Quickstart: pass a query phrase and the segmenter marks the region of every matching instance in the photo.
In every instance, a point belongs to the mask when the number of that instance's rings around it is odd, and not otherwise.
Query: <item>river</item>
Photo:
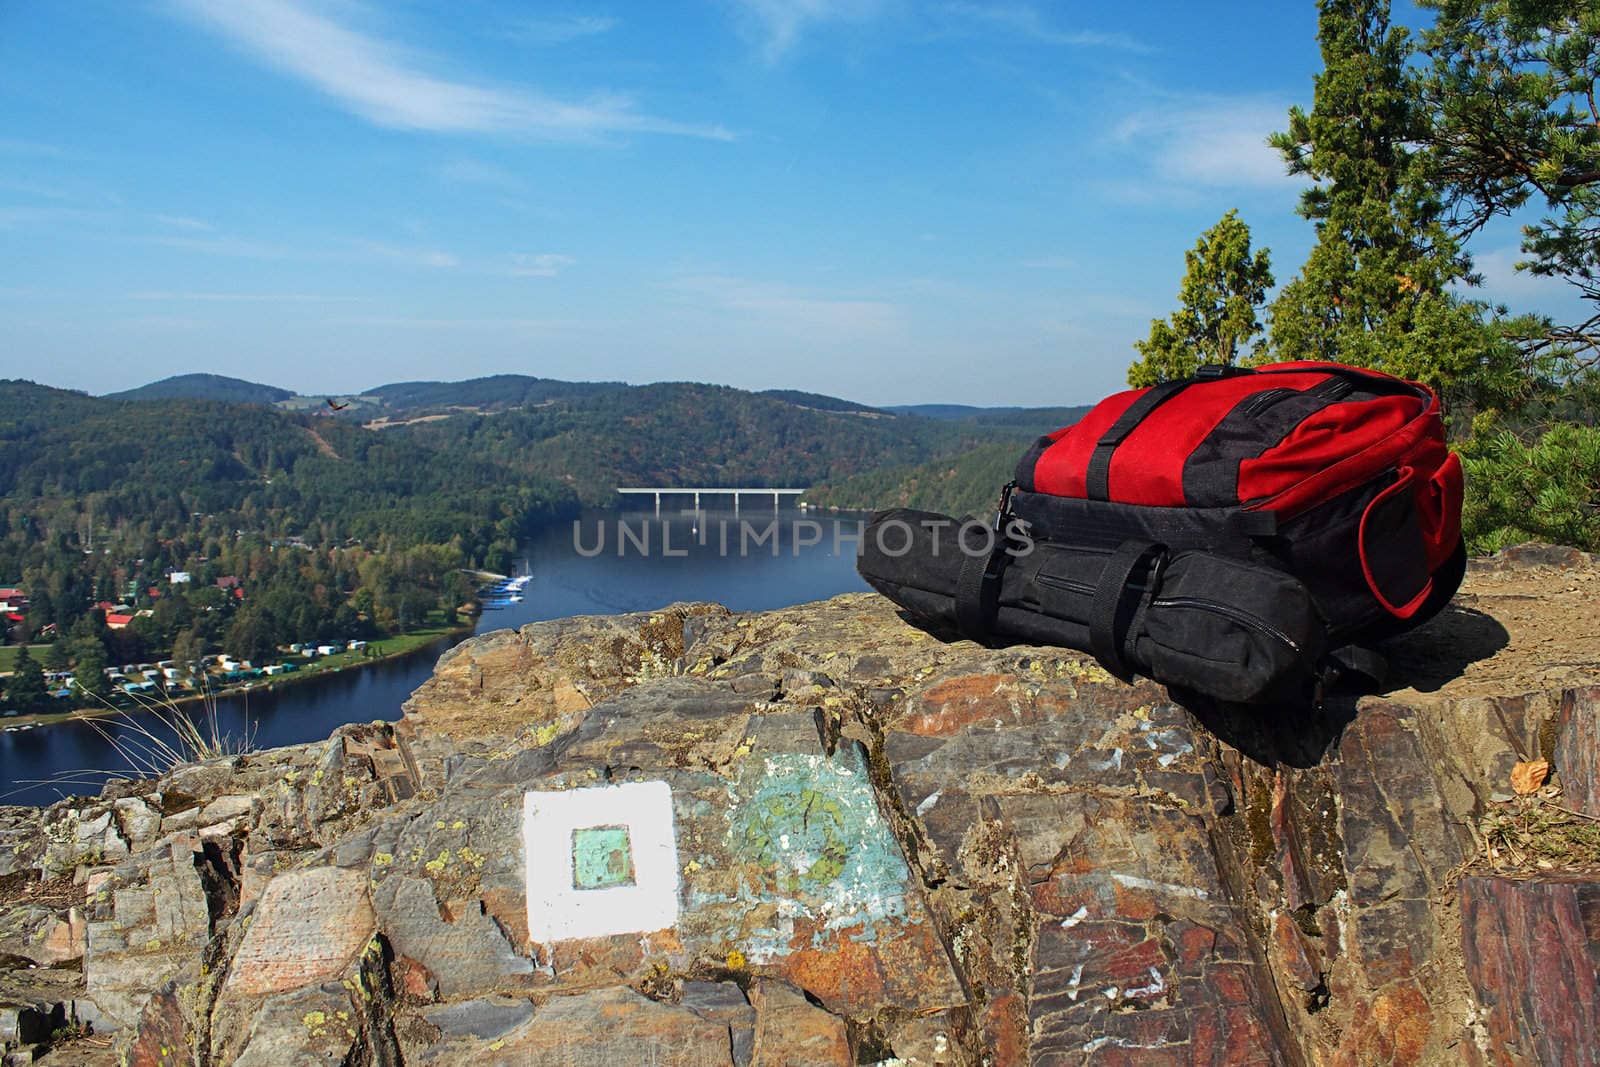
[[[740,611],[777,608],[868,588],[853,569],[858,518],[746,507],[741,512],[706,510],[698,514],[668,513],[658,520],[650,511],[590,513],[581,518],[576,532],[568,523],[546,529],[522,546],[530,580],[521,603],[482,613],[475,629],[479,633],[573,615],[643,611],[686,600],[717,601]],[[349,722],[398,719],[403,702],[430,675],[439,655],[461,638],[445,638],[407,656],[282,687],[230,697],[217,702],[220,729],[236,738],[249,729],[257,749],[324,739],[336,727]],[[128,775],[129,763],[117,748],[144,744],[138,730],[122,719],[106,718],[95,725],[73,720],[0,734],[0,804],[43,804],[71,794],[95,793],[108,777]],[[159,723],[145,715],[140,724],[162,737],[169,736]]]

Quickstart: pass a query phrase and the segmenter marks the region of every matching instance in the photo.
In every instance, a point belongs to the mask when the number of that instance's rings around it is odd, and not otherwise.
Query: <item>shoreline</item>
[[[0,719],[0,731],[40,728],[68,722],[102,719],[204,703],[208,699],[230,698],[262,690],[274,690],[331,674],[378,664],[408,656],[443,638],[472,635],[476,622],[476,617],[453,626],[432,627],[370,642],[368,647],[381,649],[376,656],[361,656],[347,651],[312,662],[309,668],[252,681],[249,685],[234,685],[204,693],[187,691],[179,695],[166,695],[125,706],[84,706],[63,711],[35,712]]]

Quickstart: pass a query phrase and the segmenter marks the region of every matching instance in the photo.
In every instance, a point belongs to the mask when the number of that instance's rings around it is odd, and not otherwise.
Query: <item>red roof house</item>
[[[121,614],[108,612],[105,616],[106,628],[114,630],[124,628],[131,622],[134,617],[132,614]]]

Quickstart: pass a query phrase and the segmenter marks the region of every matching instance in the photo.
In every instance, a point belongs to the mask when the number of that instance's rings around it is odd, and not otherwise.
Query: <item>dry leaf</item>
[[[1511,771],[1510,782],[1513,789],[1519,795],[1529,795],[1537,791],[1545,782],[1550,772],[1549,763],[1544,759],[1530,761],[1518,762]]]

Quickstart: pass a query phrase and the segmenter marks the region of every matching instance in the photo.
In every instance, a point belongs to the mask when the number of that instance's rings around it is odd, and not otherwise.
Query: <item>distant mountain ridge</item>
[[[106,395],[104,399],[142,401],[188,399],[253,404],[274,404],[291,399],[296,395],[292,390],[209,373],[190,373],[170,377],[132,389]]]
[[[303,394],[284,388],[208,373],[193,373],[173,376],[132,389],[106,395],[103,399],[145,401],[184,399],[270,405],[301,412],[320,411],[329,397],[350,405],[347,416],[365,420],[397,415],[502,410],[538,405],[558,400],[585,400],[606,394],[651,388],[618,381],[575,382],[517,374],[500,374],[458,381],[412,381],[383,384],[357,393]],[[824,394],[790,389],[767,389],[753,394],[815,411],[866,416],[910,416],[938,421],[965,422],[978,426],[1006,430],[1041,428],[1038,433],[1071,423],[1088,410],[1088,406],[1030,408],[1011,406],[985,407],[957,404],[931,404],[872,406]]]

